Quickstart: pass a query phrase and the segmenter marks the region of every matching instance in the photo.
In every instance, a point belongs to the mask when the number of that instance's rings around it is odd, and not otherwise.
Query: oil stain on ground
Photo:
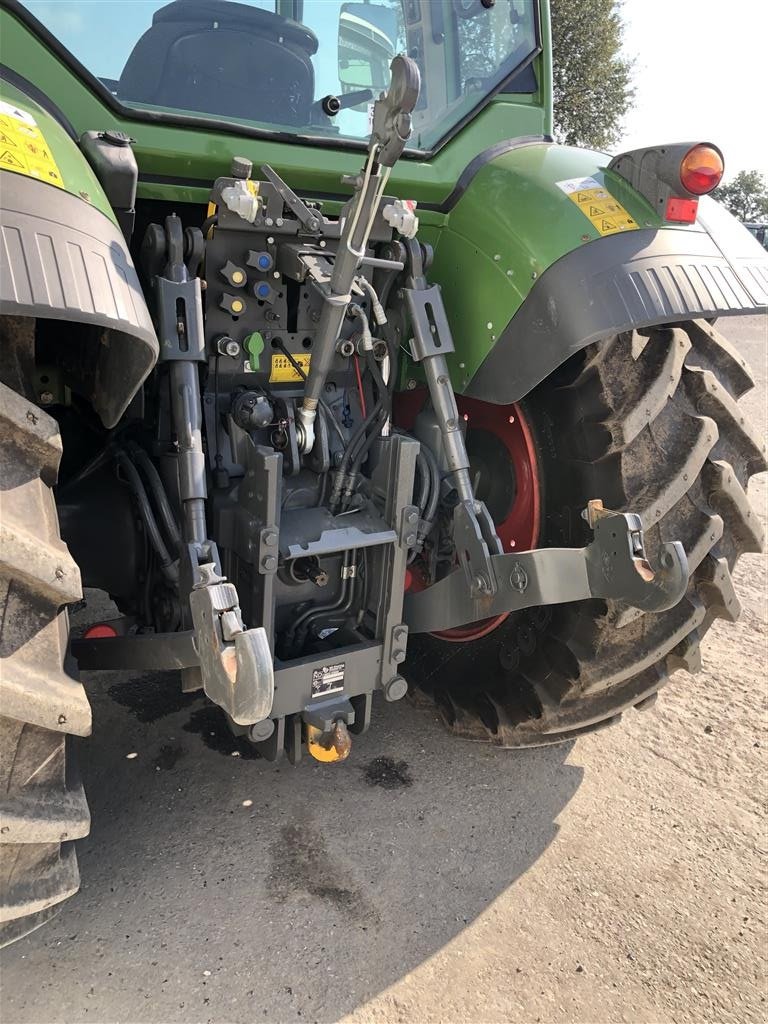
[[[111,686],[108,691],[110,697],[117,703],[128,709],[140,722],[151,723],[161,718],[189,707],[202,698],[200,692],[186,693],[181,691],[177,673],[153,673],[143,675],[131,680]]]
[[[176,763],[188,753],[185,748],[177,744],[164,744],[157,755],[154,760],[154,765],[157,770],[164,771],[170,770],[175,767]]]
[[[245,760],[253,760],[260,759],[261,755],[247,739],[233,735],[220,708],[214,705],[209,704],[198,708],[193,711],[188,722],[181,727],[187,732],[199,735],[208,748],[228,757],[236,754]]]
[[[364,777],[368,785],[381,787],[387,789],[395,789],[405,787],[410,787],[413,783],[408,764],[404,761],[396,761],[390,757],[382,756],[371,760],[364,769]]]
[[[292,897],[301,899],[303,893],[313,896],[346,913],[353,912],[358,916],[375,917],[375,913],[362,895],[361,891],[346,880],[328,852],[322,832],[309,825],[300,826],[292,824],[282,828],[270,847],[271,869],[267,882],[269,894],[276,901],[282,903]]]

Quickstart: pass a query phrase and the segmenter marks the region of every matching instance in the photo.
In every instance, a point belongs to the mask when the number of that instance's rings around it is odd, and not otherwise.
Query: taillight
[[[98,623],[87,628],[83,635],[83,639],[89,640],[94,639],[116,638],[118,634],[117,630],[112,626],[106,623]]]
[[[690,193],[698,196],[707,194],[717,187],[723,177],[724,165],[722,154],[711,145],[700,144],[691,148],[682,159],[680,166],[680,180],[683,187]]]

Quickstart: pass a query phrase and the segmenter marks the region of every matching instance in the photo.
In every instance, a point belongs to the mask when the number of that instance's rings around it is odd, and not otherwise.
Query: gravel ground
[[[79,845],[83,889],[51,924],[2,953],[2,1020],[7,1024],[66,1022],[360,1022],[495,1021],[552,1022],[762,1022],[767,1020],[764,825],[766,729],[766,561],[750,555],[741,561],[735,582],[745,610],[738,625],[715,624],[706,647],[704,672],[694,677],[679,672],[652,712],[629,715],[621,726],[560,748],[510,753],[457,741],[445,734],[432,713],[380,702],[371,732],[358,739],[346,765],[325,767],[307,761],[295,769],[232,755],[233,746],[201,699],[177,695],[174,678],[91,674],[85,680],[94,708],[94,737],[83,745],[84,774],[93,816],[93,833]],[[755,317],[731,321],[726,330],[758,374],[758,386],[744,402],[766,432],[766,319]],[[752,482],[752,498],[766,516],[766,475]]]

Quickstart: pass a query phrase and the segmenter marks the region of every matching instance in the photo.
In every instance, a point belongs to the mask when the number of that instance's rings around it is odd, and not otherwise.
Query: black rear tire
[[[73,841],[87,834],[90,820],[84,793],[68,749],[67,734],[89,735],[91,726],[90,708],[83,688],[65,668],[68,634],[67,605],[82,597],[79,570],[60,539],[53,490],[62,449],[57,422],[6,384],[0,386],[0,741],[0,946],[14,940],[44,923],[80,884]]]
[[[534,609],[512,616],[486,637],[459,645],[430,636],[413,636],[405,672],[410,682],[435,700],[449,728],[458,735],[514,748],[563,741],[618,720],[625,708],[649,706],[670,675],[680,667],[695,672],[700,666],[699,642],[715,618],[736,619],[740,610],[730,574],[741,553],[762,551],[762,529],[745,493],[749,476],[766,468],[764,444],[737,407],[737,400],[754,385],[745,362],[716,329],[702,320],[619,335],[576,356],[540,386],[522,403],[537,440],[543,497],[542,546],[580,546],[590,539],[581,513],[590,498],[602,498],[607,508],[641,513],[650,559],[657,559],[662,541],[681,540],[688,555],[691,577],[687,593],[677,606],[661,614],[645,614],[616,602],[590,601]]]

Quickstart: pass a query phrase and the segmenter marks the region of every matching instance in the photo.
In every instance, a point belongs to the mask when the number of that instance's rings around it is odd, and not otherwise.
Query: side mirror
[[[369,88],[376,95],[388,88],[390,77],[390,64],[396,52],[398,30],[397,15],[394,9],[374,4],[354,2],[342,3],[339,19],[338,52],[339,78],[342,95]],[[365,109],[364,103],[359,109]]]

